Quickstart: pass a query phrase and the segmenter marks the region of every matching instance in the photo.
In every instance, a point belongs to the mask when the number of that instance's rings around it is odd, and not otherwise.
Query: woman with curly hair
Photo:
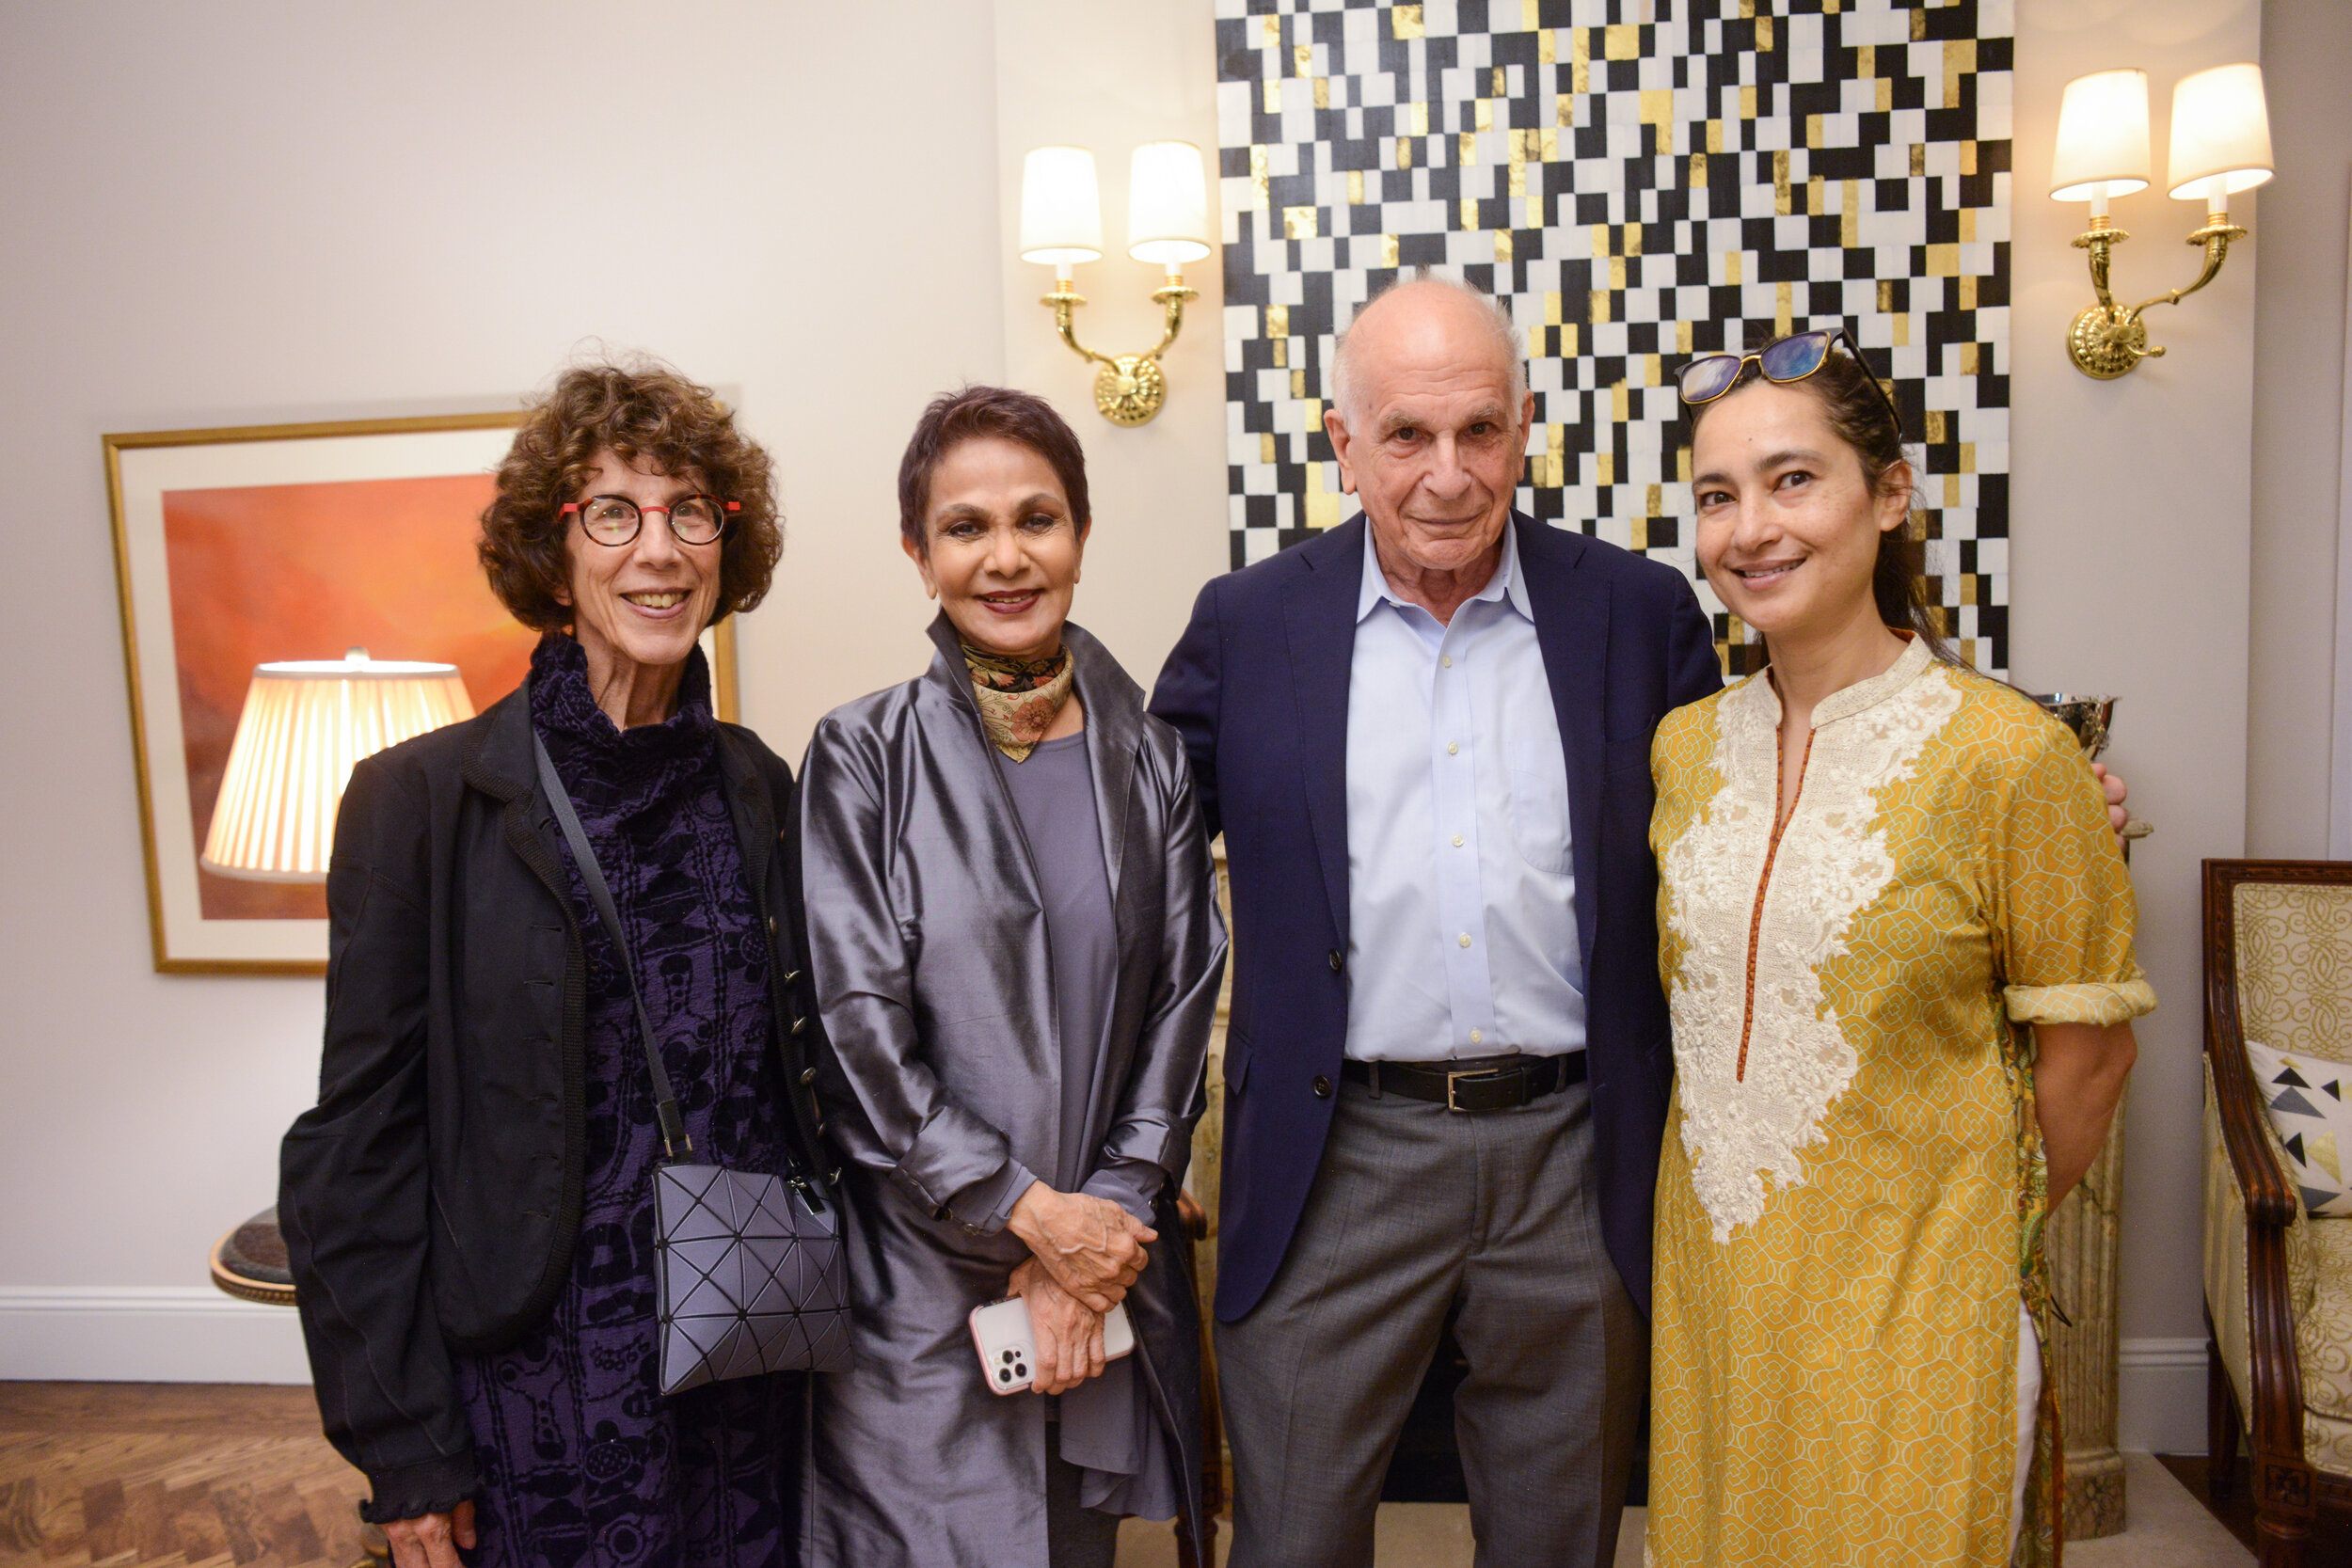
[[[525,686],[479,716],[365,759],[354,771],[342,804],[328,881],[330,952],[321,1095],[284,1140],[280,1212],[326,1433],[368,1480],[399,1568],[575,1562],[752,1565],[794,1562],[806,1378],[781,1374],[718,1382],[666,1398],[657,1391],[651,1176],[663,1147],[627,966],[632,957],[645,1010],[698,1156],[742,1171],[813,1172],[818,1134],[803,1078],[796,898],[780,830],[792,820],[795,786],[787,766],[748,732],[715,721],[699,633],[764,595],[782,546],[766,456],[710,393],[663,367],[571,369],[519,430],[483,519],[480,559],[500,599],[541,636]],[[540,782],[535,736],[575,807],[628,940],[628,956],[611,939]]]

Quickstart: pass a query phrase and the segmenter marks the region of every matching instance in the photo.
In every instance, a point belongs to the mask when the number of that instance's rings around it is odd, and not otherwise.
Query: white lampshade
[[[1020,253],[1023,260],[1065,268],[1073,263],[1098,261],[1102,253],[1100,201],[1093,154],[1087,149],[1073,147],[1044,147],[1032,150],[1025,156],[1023,183]]]
[[[342,660],[265,663],[255,667],[199,863],[210,872],[244,879],[282,882],[317,882],[325,880],[341,795],[358,760],[409,737],[472,716],[474,708],[455,665],[373,660],[359,648]]]
[[[2257,186],[2272,178],[2274,167],[2261,67],[2250,62],[2216,67],[2181,79],[2174,89],[2168,176],[2169,194],[2179,199],[2211,198],[2217,209],[2221,196]]]
[[[2141,70],[2128,69],[2100,71],[2068,82],[2062,98],[2051,179],[2051,197],[2065,201],[2112,198],[2140,191],[2150,182],[2151,152],[2147,73]]]
[[[1160,264],[1171,270],[1211,254],[1205,177],[1200,150],[1188,141],[1165,141],[1139,145],[1132,155],[1129,190],[1128,253],[1135,260]]]

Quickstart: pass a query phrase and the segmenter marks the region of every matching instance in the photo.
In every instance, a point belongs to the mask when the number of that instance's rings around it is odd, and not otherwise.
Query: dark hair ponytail
[[[1785,385],[1808,391],[1820,401],[1832,428],[1858,457],[1864,478],[1873,495],[1883,497],[1896,491],[1904,461],[1899,432],[1889,398],[1877,387],[1867,367],[1851,354],[1834,347],[1818,371],[1804,379]],[[1928,591],[1920,521],[1915,512],[1900,526],[1881,535],[1872,578],[1873,595],[1880,620],[1892,629],[1916,635],[1936,657],[1950,664],[1962,662],[1946,635],[1942,611]],[[1684,407],[1688,438],[1694,438],[1698,421],[1724,398]],[[1742,372],[1744,380],[1756,378],[1753,366]],[[1771,338],[1754,343],[1747,352],[1757,352]]]

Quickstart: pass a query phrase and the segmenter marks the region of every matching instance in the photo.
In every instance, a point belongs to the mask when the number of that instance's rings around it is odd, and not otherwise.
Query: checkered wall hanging
[[[1929,568],[1950,630],[1979,667],[2007,672],[2011,0],[1438,0],[1404,7],[1335,0],[1217,0],[1231,528],[1237,568],[1351,515],[1321,418],[1334,333],[1359,303],[1403,270],[1428,264],[1504,295],[1529,341],[1536,421],[1518,505],[1533,515],[1675,562],[1693,578],[1727,650],[1746,640],[1698,576],[1671,367],[1692,355],[1742,344],[1750,335],[1846,325],[1895,394],[1920,474]]]

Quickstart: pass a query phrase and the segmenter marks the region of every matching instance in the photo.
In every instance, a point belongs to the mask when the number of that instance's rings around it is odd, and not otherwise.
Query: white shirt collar
[[[1507,602],[1519,615],[1532,623],[1533,617],[1521,575],[1518,570],[1518,557],[1515,519],[1506,518],[1502,558],[1487,584],[1468,602]],[[1362,572],[1356,622],[1360,625],[1384,600],[1402,610],[1418,608],[1397,594],[1381,570],[1374,542],[1371,520],[1366,515]]]

